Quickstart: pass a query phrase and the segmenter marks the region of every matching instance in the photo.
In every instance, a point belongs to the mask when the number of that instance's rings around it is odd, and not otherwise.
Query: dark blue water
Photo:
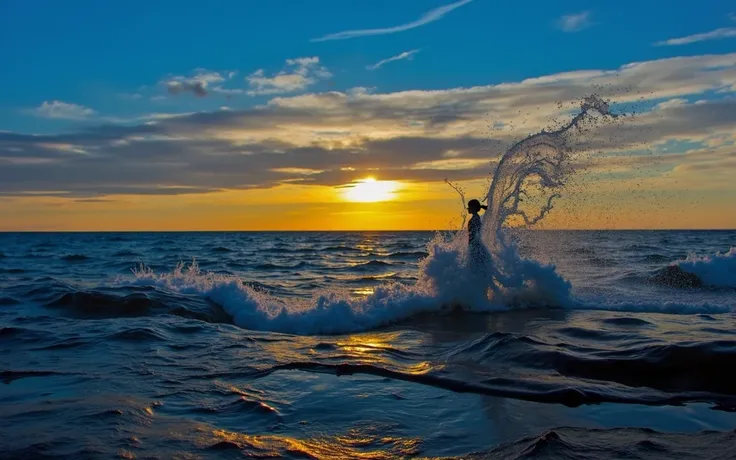
[[[529,278],[527,295],[479,304],[465,303],[464,274],[446,265],[429,245],[432,233],[158,233],[0,234],[0,458],[382,458],[411,457],[522,458],[736,458],[736,386],[728,376],[736,366],[736,256],[736,232],[520,232],[520,251],[525,257],[549,264],[572,286],[567,296],[541,296],[541,278]]]

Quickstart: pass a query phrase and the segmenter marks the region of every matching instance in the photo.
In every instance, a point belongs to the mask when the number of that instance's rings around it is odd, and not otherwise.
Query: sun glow
[[[355,181],[353,183],[343,186],[343,198],[348,201],[355,202],[372,202],[389,201],[395,199],[395,192],[399,189],[399,184],[394,181],[378,181],[374,178],[371,177]]]

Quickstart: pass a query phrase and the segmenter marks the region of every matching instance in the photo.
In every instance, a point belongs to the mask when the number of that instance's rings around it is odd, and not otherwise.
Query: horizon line
[[[254,230],[0,230],[0,234],[17,233],[311,233],[322,232],[345,233],[354,233],[358,232],[362,233],[373,232],[381,233],[396,232],[442,232],[463,230],[465,229],[372,229],[354,230],[306,229],[302,230],[276,229]],[[548,231],[736,231],[736,228],[615,228],[573,228],[543,229],[510,227],[511,230]]]

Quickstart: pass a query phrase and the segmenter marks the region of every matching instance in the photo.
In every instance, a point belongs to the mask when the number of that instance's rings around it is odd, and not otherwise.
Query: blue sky
[[[461,5],[435,21],[403,32],[318,42],[312,39],[347,30],[390,27],[413,22],[429,11],[453,3],[445,0],[363,1],[322,0],[314,2],[288,1],[261,2],[243,1],[184,2],[167,0],[114,2],[32,0],[4,2],[0,19],[0,61],[4,63],[0,86],[5,89],[0,104],[0,129],[42,133],[65,125],[60,120],[50,123],[23,112],[49,99],[82,105],[111,116],[132,116],[147,112],[211,109],[223,105],[240,107],[263,102],[263,98],[243,97],[236,100],[179,98],[151,102],[156,84],[169,75],[187,75],[197,68],[219,71],[237,71],[239,80],[260,68],[273,73],[282,70],[285,59],[316,55],[334,76],[310,88],[314,90],[341,90],[361,86],[388,92],[411,89],[433,89],[492,84],[579,69],[614,69],[623,64],[685,54],[722,53],[736,50],[736,39],[711,40],[680,46],[652,46],[658,41],[736,26],[729,16],[736,8],[730,1],[672,1],[665,8],[660,1],[571,2],[505,2],[474,0]],[[395,61],[372,72],[365,67],[410,50],[419,50],[411,60]],[[565,15],[588,14],[578,30],[563,31],[560,21]],[[144,99],[129,100],[123,94],[136,94],[143,85],[149,88]]]
[[[113,229],[129,222],[108,216],[134,216],[147,229],[143,216],[170,217],[193,201],[203,203],[200,213],[210,213],[212,201],[238,203],[237,213],[255,213],[270,209],[264,190],[274,197],[308,197],[314,210],[337,199],[335,189],[366,177],[395,181],[418,193],[402,195],[405,202],[434,200],[447,206],[441,219],[453,214],[453,191],[434,192],[445,177],[468,185],[485,183],[492,163],[512,142],[533,133],[575,110],[582,98],[594,92],[610,99],[617,109],[638,113],[627,125],[596,131],[589,145],[599,149],[588,171],[591,178],[604,178],[588,189],[589,203],[620,202],[619,218],[635,226],[643,216],[629,199],[644,188],[657,197],[671,196],[665,221],[641,220],[641,226],[682,226],[736,227],[736,216],[725,217],[718,206],[682,211],[708,194],[724,203],[736,196],[736,46],[736,5],[731,1],[636,1],[500,2],[488,0],[216,1],[205,2],[153,1],[10,0],[0,3],[0,212],[27,216],[11,228],[73,228],[79,222],[109,222]],[[414,212],[403,208],[384,222],[397,222]],[[181,228],[162,220],[156,228]],[[284,222],[273,220],[268,228],[284,228]],[[154,211],[141,204],[159,200]]]

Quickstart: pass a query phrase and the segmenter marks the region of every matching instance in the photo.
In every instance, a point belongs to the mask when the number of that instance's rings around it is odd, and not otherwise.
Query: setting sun
[[[353,183],[343,186],[343,196],[345,200],[355,202],[376,202],[393,200],[395,197],[395,193],[399,187],[398,183],[394,181],[378,181],[374,178],[370,177],[365,179],[354,181]]]

